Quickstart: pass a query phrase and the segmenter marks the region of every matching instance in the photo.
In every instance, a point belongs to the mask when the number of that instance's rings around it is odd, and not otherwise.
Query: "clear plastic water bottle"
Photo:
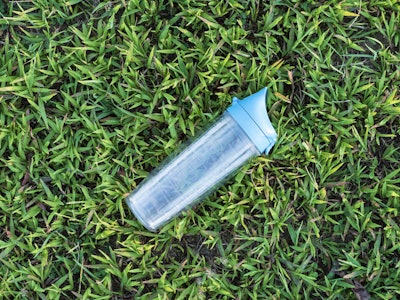
[[[268,117],[266,109],[267,87],[242,100],[233,97],[233,103],[215,123],[199,136],[176,156],[152,172],[126,199],[128,205],[140,222],[151,231],[155,231],[186,209],[203,199],[233,173],[252,158],[263,153],[268,153],[276,141],[277,135]]]

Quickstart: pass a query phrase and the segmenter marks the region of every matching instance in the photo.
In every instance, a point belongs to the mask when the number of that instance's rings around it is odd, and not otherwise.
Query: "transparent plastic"
[[[261,154],[245,132],[231,116],[227,111],[222,117],[173,159],[151,173],[137,188],[134,192],[127,197],[127,204],[139,220],[147,229],[154,231],[186,209],[199,201],[206,196],[251,158]]]

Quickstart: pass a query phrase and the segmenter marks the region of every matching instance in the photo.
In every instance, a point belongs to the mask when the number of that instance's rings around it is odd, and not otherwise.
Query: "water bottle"
[[[199,135],[185,148],[176,156],[161,164],[160,168],[155,169],[126,199],[128,206],[140,222],[150,231],[155,231],[183,211],[203,199],[218,187],[225,180],[253,157],[269,152],[276,141],[277,135],[269,119],[266,108],[267,88],[264,88],[256,93],[242,100],[233,97],[233,102],[218,120],[213,123],[206,131]]]

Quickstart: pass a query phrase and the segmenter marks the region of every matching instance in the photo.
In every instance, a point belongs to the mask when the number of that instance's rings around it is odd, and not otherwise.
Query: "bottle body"
[[[136,216],[147,229],[154,231],[176,216],[183,210],[194,205],[217,187],[235,171],[243,165],[251,158],[260,154],[260,152],[245,132],[228,112],[224,112],[223,116],[175,157],[160,169],[152,172],[146,180],[131,194],[127,198],[127,204]]]

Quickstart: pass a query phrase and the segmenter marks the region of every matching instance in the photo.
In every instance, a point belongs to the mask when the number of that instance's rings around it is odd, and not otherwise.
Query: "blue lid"
[[[240,100],[234,96],[232,105],[226,110],[245,132],[261,153],[268,153],[277,140],[277,134],[272,125],[267,114],[266,101],[268,90],[266,87],[242,100]]]

